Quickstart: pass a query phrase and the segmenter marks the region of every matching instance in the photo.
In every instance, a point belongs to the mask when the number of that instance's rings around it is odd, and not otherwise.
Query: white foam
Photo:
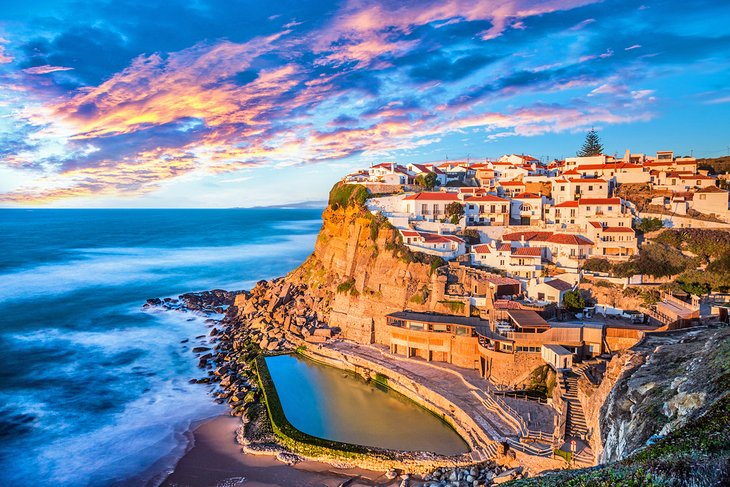
[[[57,295],[94,287],[123,285],[144,282],[160,281],[173,275],[181,269],[193,266],[210,266],[239,261],[253,261],[264,257],[272,259],[300,255],[302,260],[311,250],[315,235],[287,235],[283,241],[266,244],[252,244],[216,247],[160,248],[144,248],[138,247],[120,248],[80,249],[75,251],[78,257],[59,263],[41,265],[10,273],[0,275],[0,302],[32,297]]]

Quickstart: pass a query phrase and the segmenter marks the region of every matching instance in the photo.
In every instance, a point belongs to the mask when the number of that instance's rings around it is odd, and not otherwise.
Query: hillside
[[[508,484],[518,486],[689,485],[726,485],[730,478],[730,436],[727,431],[730,415],[730,328],[709,327],[654,335],[632,349],[614,357],[609,366],[603,383],[592,391],[586,381],[582,381],[581,387],[594,407],[587,410],[587,419],[600,434],[604,449],[599,458],[606,464],[594,468],[562,472]]]

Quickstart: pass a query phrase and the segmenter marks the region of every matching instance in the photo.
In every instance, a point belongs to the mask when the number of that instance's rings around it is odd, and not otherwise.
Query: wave
[[[163,248],[147,248],[143,247],[83,249],[73,251],[77,256],[61,263],[38,265],[22,270],[0,275],[0,302],[24,299],[31,297],[59,295],[94,287],[107,287],[160,281],[167,278],[179,276],[179,270],[191,267],[210,267],[239,262],[253,262],[265,257],[269,259],[281,259],[294,265],[312,251],[315,234],[288,235],[277,242],[213,247]]]
[[[183,434],[193,422],[220,414],[226,409],[212,402],[204,385],[188,383],[188,379],[201,374],[189,349],[204,340],[194,340],[182,345],[179,340],[206,333],[205,317],[187,313],[151,313],[153,326],[112,329],[101,332],[71,331],[60,329],[41,330],[7,337],[13,347],[21,352],[30,352],[38,346],[63,350],[81,350],[87,359],[46,364],[45,376],[37,377],[32,387],[3,393],[0,397],[5,405],[4,416],[17,419],[11,426],[35,429],[32,434],[15,439],[10,449],[23,450],[22,455],[13,460],[13,468],[3,468],[0,477],[3,485],[53,484],[62,485],[107,485],[113,481],[131,477],[147,469],[161,458],[179,456]],[[117,407],[110,412],[96,408],[96,391],[100,388],[112,393]],[[63,395],[63,385],[68,381],[79,385],[82,389]],[[113,358],[136,349],[143,351],[117,363]]]

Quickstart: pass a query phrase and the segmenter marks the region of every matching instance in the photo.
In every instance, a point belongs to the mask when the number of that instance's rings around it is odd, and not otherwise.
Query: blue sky
[[[493,157],[506,153],[526,153],[545,158],[573,156],[589,127],[597,127],[608,153],[645,152],[667,149],[698,156],[726,156],[730,142],[730,3],[718,1],[654,1],[530,0],[379,2],[189,0],[147,1],[0,1],[0,205],[74,207],[215,207],[246,206],[323,199],[330,186],[347,171],[381,161],[416,162]]]

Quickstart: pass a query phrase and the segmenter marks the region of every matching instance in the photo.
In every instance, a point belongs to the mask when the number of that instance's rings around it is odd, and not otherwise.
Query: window
[[[424,326],[423,323],[411,322],[409,322],[408,328],[412,330],[423,330]]]
[[[565,186],[560,186],[560,191],[565,191]]]
[[[588,188],[589,191],[592,191],[593,190],[593,186],[591,185],[589,185]]]
[[[495,205],[490,205],[490,213],[495,213]]]
[[[608,206],[608,208],[607,208],[609,212],[613,211],[612,208],[612,206]]]
[[[506,205],[502,205],[502,213],[506,213],[507,211],[507,207]]]
[[[700,200],[705,200],[706,198],[706,194],[700,194],[699,197]]]
[[[448,332],[449,330],[449,326],[445,324],[432,324],[431,327],[433,332]]]
[[[586,209],[587,212],[590,212],[591,211],[591,207],[589,206],[587,206]]]
[[[456,333],[454,333],[458,336],[469,336],[470,334],[470,329],[466,327],[464,327],[458,326],[460,327],[456,327]]]

